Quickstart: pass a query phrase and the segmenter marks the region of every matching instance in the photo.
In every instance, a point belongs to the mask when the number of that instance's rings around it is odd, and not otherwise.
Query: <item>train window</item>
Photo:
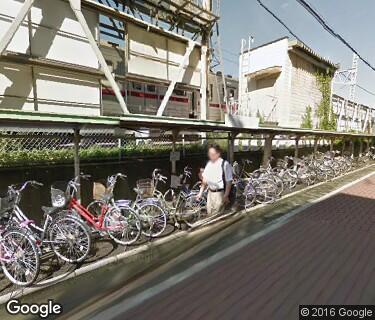
[[[138,90],[143,90],[142,84],[141,83],[133,82],[132,85],[133,89]]]
[[[186,91],[177,89],[176,88],[173,92],[175,95],[180,96],[186,96]]]
[[[113,62],[109,60],[105,60],[109,69],[110,69],[111,73],[115,70],[114,69]]]
[[[147,85],[147,87],[146,87],[148,92],[156,92],[156,86],[154,85]]]

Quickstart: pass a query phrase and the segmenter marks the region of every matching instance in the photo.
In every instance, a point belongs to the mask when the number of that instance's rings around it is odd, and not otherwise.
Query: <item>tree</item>
[[[331,88],[332,74],[329,72],[325,73],[316,73],[316,80],[320,91],[322,95],[322,98],[317,110],[317,115],[319,120],[318,129],[336,131],[336,121],[335,117],[331,103]]]
[[[302,117],[302,119],[301,128],[312,129],[313,127],[312,111],[312,107],[307,105],[305,113]]]

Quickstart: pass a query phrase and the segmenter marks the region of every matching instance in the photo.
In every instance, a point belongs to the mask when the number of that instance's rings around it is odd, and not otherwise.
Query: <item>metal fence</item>
[[[195,153],[203,151],[206,140],[197,134],[191,134],[181,135],[175,140],[174,147],[172,134],[160,132],[144,131],[137,132],[133,131],[119,132],[114,129],[83,129],[80,131],[79,148],[79,156],[81,161],[94,161],[119,160],[134,157],[151,157],[163,154],[167,154],[174,149],[186,152]],[[0,167],[9,167],[72,162],[74,158],[74,129],[51,128],[47,129],[33,128],[20,128],[4,127],[0,129]]]

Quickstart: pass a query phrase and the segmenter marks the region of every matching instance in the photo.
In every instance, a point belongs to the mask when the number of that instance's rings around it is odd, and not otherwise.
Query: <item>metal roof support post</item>
[[[300,138],[298,135],[295,139],[295,148],[294,157],[297,158],[298,158],[299,154],[299,144]]]
[[[268,135],[265,139],[263,151],[263,156],[262,165],[264,166],[268,165],[270,158],[272,155],[272,147],[274,135]]]
[[[318,151],[319,141],[319,137],[315,137],[314,140],[314,157],[315,155]]]
[[[110,83],[112,88],[124,114],[129,114],[129,112],[125,102],[124,98],[121,93],[121,91],[118,85],[107,64],[103,55],[100,50],[83,14],[81,8],[81,0],[69,0],[72,9],[86,36],[99,62],[101,69]]]
[[[186,49],[185,55],[184,56],[179,66],[179,68],[177,72],[177,76],[174,77],[169,85],[167,90],[164,96],[160,106],[157,112],[157,116],[163,116],[163,114],[166,108],[168,102],[174,90],[177,83],[182,81],[186,70],[185,68],[188,66],[190,56],[195,46],[195,42],[189,40],[189,43]]]
[[[370,147],[370,143],[368,137],[366,140],[365,138],[366,147],[365,152],[367,153],[369,151]]]
[[[351,140],[350,138],[350,150],[351,156],[354,156],[355,149],[355,145],[353,137]]]
[[[13,38],[15,34],[24,20],[26,16],[30,10],[35,0],[25,0],[24,4],[22,6],[20,11],[6,32],[0,40],[0,55],[2,55]]]
[[[235,159],[234,158],[235,140],[237,133],[233,133],[233,132],[228,134],[228,153],[227,155],[228,159],[227,159],[231,164],[233,163]]]
[[[178,137],[179,132],[177,131],[179,130],[173,130],[172,133],[172,152],[175,153],[176,151],[176,141]],[[176,165],[177,161],[173,156],[173,159],[171,159],[171,165],[172,163],[171,169],[171,173],[172,175],[176,175],[177,170]]]
[[[74,146],[74,176],[77,177],[78,177],[78,183],[80,182],[80,157],[79,153],[80,149],[80,138],[81,140],[80,134],[80,130],[79,128],[75,128],[74,131],[74,136],[73,140]],[[81,200],[81,191],[80,184],[78,184],[77,196],[77,199]]]
[[[342,149],[341,154],[343,155],[346,150],[346,140],[344,137],[342,140]]]
[[[363,152],[363,139],[361,138],[359,138],[359,154],[360,156]]]
[[[334,143],[335,139],[333,138],[331,138],[330,141],[330,152],[333,152],[334,150]]]

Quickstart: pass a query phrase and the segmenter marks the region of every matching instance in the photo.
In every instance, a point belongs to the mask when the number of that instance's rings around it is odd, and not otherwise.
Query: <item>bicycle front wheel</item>
[[[14,284],[20,286],[30,286],[35,282],[39,274],[40,268],[40,259],[38,249],[33,239],[24,232],[20,230],[10,230],[5,233],[0,241],[0,259],[5,276]]]
[[[117,208],[110,208],[106,214],[104,218],[104,224],[110,238],[120,245],[130,245],[136,242],[139,238],[141,234],[141,223],[133,209],[129,207],[121,207]]]
[[[150,202],[145,202],[140,204],[138,209],[142,224],[142,232],[145,236],[152,237],[157,237],[161,235],[165,231],[167,223],[167,215],[165,211],[161,207],[154,203]]]
[[[195,198],[197,197],[197,193],[192,193],[184,198],[180,208],[180,213],[181,219],[185,222],[187,226],[192,227],[195,223],[201,219],[202,212],[205,206],[204,202],[202,199],[198,200]]]
[[[87,257],[91,248],[91,234],[86,224],[72,216],[67,216],[55,220],[49,227],[48,234],[52,249],[56,255],[58,257],[64,261],[70,263],[78,263],[84,261]]]

